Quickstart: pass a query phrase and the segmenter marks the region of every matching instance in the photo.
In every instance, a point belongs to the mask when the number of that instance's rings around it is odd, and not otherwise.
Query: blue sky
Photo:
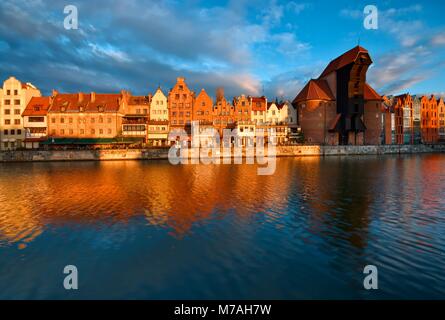
[[[63,92],[87,91],[110,92],[126,89],[135,94],[147,94],[154,91],[158,85],[167,90],[172,87],[177,76],[185,76],[191,88],[198,92],[203,87],[213,96],[217,86],[223,86],[228,97],[241,94],[265,94],[272,99],[276,97],[293,98],[309,79],[317,77],[329,61],[359,43],[369,50],[374,63],[368,72],[368,81],[380,94],[417,93],[445,93],[445,4],[441,1],[312,1],[308,2],[268,0],[204,1],[174,1],[104,0],[90,1],[2,0],[0,4],[0,81],[12,75],[25,82],[32,82],[48,95],[53,88]],[[379,11],[379,29],[367,31],[363,26],[363,8],[369,4],[375,4]],[[78,8],[79,30],[67,30],[63,29],[64,7],[71,4]]]

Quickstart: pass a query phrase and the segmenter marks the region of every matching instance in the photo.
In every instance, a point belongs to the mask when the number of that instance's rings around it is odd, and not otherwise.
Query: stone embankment
[[[74,150],[54,151],[28,150],[6,151],[0,152],[0,162],[19,162],[42,161],[66,161],[111,160],[145,160],[167,159],[169,148],[157,149],[130,149],[108,150]],[[276,149],[278,157],[313,156],[336,156],[359,155],[409,154],[432,153],[445,152],[445,145],[434,145],[430,146],[426,145],[383,145],[379,146],[373,145],[368,146],[277,146]]]

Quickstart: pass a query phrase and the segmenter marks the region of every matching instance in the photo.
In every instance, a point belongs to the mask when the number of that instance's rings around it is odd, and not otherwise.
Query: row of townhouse
[[[77,147],[81,145],[98,145],[119,147],[124,145],[144,143],[153,146],[169,145],[179,138],[182,132],[190,133],[191,121],[197,121],[202,129],[209,127],[215,128],[222,136],[224,129],[236,129],[244,144],[259,129],[276,128],[278,143],[285,143],[295,138],[298,131],[296,109],[288,102],[268,102],[266,97],[254,97],[242,95],[234,98],[231,102],[224,97],[224,90],[220,88],[216,93],[216,102],[209,96],[203,88],[197,96],[188,87],[184,78],[178,78],[176,83],[166,96],[159,87],[153,95],[135,96],[123,90],[119,93],[106,94],[96,93],[60,93],[54,90],[51,96],[42,97],[40,91],[31,84],[24,84],[12,77],[4,82],[0,97],[0,128],[1,150],[10,150],[24,147],[30,149],[48,145],[54,147],[72,145]]]
[[[384,97],[383,108],[384,117],[383,122],[384,130],[382,140],[383,144],[417,144],[421,143],[428,144],[435,144],[441,142],[445,142],[445,106],[443,97],[411,95],[407,93],[403,95]]]

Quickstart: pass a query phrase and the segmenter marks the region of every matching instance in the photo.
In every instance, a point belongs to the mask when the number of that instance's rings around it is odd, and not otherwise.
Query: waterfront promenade
[[[64,161],[83,161],[130,160],[146,160],[167,159],[169,148],[151,148],[147,149],[120,149],[98,150],[21,150],[0,152],[0,162]],[[302,146],[276,146],[276,157],[324,156],[372,155],[397,154],[437,153],[445,152],[445,145],[376,145],[354,146],[327,146],[306,145]],[[193,152],[189,149],[189,158]],[[243,157],[245,157],[245,152],[243,149]],[[267,156],[267,147],[265,150]]]

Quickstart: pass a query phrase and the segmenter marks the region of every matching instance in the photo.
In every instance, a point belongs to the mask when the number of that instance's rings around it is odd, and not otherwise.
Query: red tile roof
[[[265,96],[261,96],[263,97],[250,97],[252,102],[252,111],[266,111],[267,109],[266,102],[267,100]],[[259,105],[256,104],[260,103],[259,104]]]
[[[306,85],[300,92],[296,97],[293,102],[294,103],[301,101],[314,100],[336,100],[330,89],[326,81],[325,80],[317,79],[316,80],[312,79]]]
[[[50,107],[50,112],[81,112],[79,108],[83,108],[83,112],[115,112],[119,111],[120,107],[120,100],[122,96],[121,94],[100,94],[94,93],[95,97],[93,102],[92,94],[78,93],[73,94],[58,94],[54,97],[53,102]]]
[[[324,77],[333,72],[355,61],[360,53],[368,53],[368,51],[362,47],[358,46],[357,46],[352,49],[341,55],[335,59],[330,62],[326,68],[322,73],[319,78],[320,78]]]
[[[46,116],[50,105],[50,97],[32,97],[22,114],[22,116]]]
[[[367,100],[376,100],[383,101],[383,97],[378,94],[369,84],[365,83],[364,90],[364,99]]]

